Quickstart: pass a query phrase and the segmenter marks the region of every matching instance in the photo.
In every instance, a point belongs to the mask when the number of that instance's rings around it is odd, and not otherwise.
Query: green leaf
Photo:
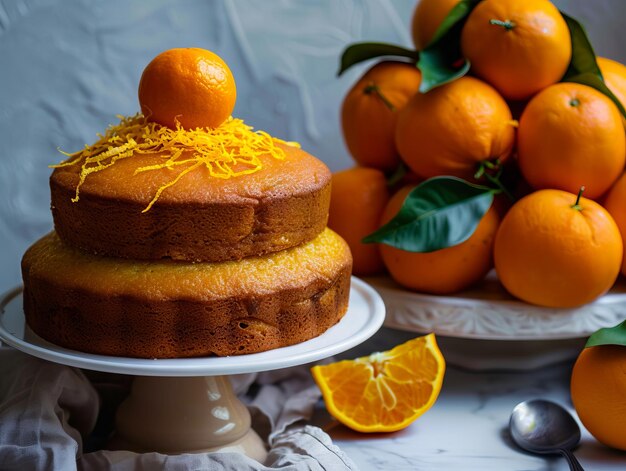
[[[621,323],[613,327],[600,329],[591,335],[584,348],[602,345],[617,345],[626,346],[626,320]]]
[[[418,67],[422,73],[422,78],[419,90],[421,93],[425,93],[436,87],[455,80],[467,74],[470,68],[469,60],[461,59],[460,65],[451,65],[446,53],[435,52],[431,50],[424,50],[421,55]]]
[[[350,45],[346,48],[342,54],[340,62],[340,68],[337,75],[340,76],[348,69],[354,65],[367,60],[383,56],[404,57],[416,62],[419,54],[416,50],[410,50],[399,46],[388,44],[371,42],[373,43],[358,43]]]
[[[596,61],[596,57],[591,44],[582,25],[577,20],[562,12],[561,13],[570,31],[572,47],[572,57],[567,70],[563,78],[564,82],[567,78],[586,73],[592,73],[602,79],[602,75]]]
[[[399,212],[393,219],[376,231],[363,239],[363,243],[383,243],[409,252],[430,252],[462,243],[473,234],[479,222],[491,205],[495,194],[498,190],[470,183],[455,177],[442,176],[432,178],[420,184],[408,194]]]
[[[626,117],[626,110],[623,105],[619,100],[609,89],[605,83],[600,69],[597,64],[596,57],[591,44],[582,25],[576,20],[566,14],[561,12],[561,13],[567,24],[570,31],[572,46],[572,58],[565,74],[561,81],[578,83],[592,87],[604,94],[614,102],[624,117]]]
[[[464,20],[470,14],[473,9],[481,0],[462,0],[454,6],[438,27],[433,37],[427,47],[427,48],[441,39],[445,35],[459,22]]]
[[[426,48],[420,54],[417,66],[422,73],[422,80],[420,86],[420,92],[425,93],[434,88],[464,76],[470,70],[470,64],[468,60],[462,57],[460,46],[461,31],[468,15],[479,2],[479,0],[460,0],[452,9],[437,29],[433,38]]]

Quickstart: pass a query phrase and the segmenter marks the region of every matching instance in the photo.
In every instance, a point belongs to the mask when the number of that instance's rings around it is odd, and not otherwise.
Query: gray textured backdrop
[[[154,55],[168,48],[195,46],[214,50],[228,62],[237,80],[238,99],[234,114],[258,128],[285,139],[300,141],[305,149],[324,160],[334,171],[351,165],[340,135],[338,111],[344,93],[360,73],[357,67],[338,80],[335,75],[339,56],[345,45],[353,41],[372,40],[410,45],[409,22],[416,0],[284,0],[280,1],[246,0],[123,1],[55,0],[0,0],[0,293],[20,282],[19,259],[29,244],[51,229],[47,166],[62,159],[56,148],[73,151],[94,140],[96,134],[117,120],[115,114],[135,114],[138,110],[136,91],[142,69]],[[623,24],[626,19],[626,0],[562,0],[554,3],[586,24],[597,53],[626,63],[626,34]]]

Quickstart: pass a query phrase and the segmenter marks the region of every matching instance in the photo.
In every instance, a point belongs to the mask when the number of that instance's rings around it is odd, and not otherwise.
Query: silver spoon
[[[584,471],[582,467],[571,451],[579,442],[581,437],[580,428],[574,419],[561,405],[545,400],[535,399],[520,403],[513,409],[510,419],[509,428],[512,439],[521,448],[534,453],[545,454],[562,454],[567,460],[571,471]]]

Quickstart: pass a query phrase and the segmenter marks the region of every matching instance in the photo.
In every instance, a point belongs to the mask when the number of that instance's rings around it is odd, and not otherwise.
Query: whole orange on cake
[[[179,48],[167,50],[156,57],[146,66],[140,81],[138,92],[142,113],[154,121],[166,126],[175,127],[177,121],[186,129],[202,127],[216,127],[231,115],[236,101],[236,87],[234,78],[228,66],[216,53],[200,48]]]
[[[64,347],[100,354],[149,358],[163,358],[252,353],[294,344],[318,336],[341,319],[347,309],[352,261],[347,243],[327,227],[331,174],[324,164],[294,144],[276,139],[231,117],[236,89],[228,66],[216,54],[199,49],[176,49],[158,55],[144,71],[140,87],[140,105],[145,114],[123,119],[92,144],[56,166],[50,180],[55,231],[35,243],[23,257],[24,308],[28,325],[38,336]],[[185,84],[207,84],[201,95],[208,99],[194,102]]]

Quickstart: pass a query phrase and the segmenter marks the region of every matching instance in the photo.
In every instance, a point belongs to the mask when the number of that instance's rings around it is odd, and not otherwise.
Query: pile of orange
[[[482,0],[469,12],[460,32],[459,49],[470,64],[469,74],[420,93],[421,72],[414,62],[380,62],[371,67],[347,93],[340,113],[345,144],[358,166],[335,174],[329,225],[347,239],[355,257],[354,274],[371,275],[387,272],[401,285],[419,292],[442,294],[456,293],[478,282],[495,266],[499,280],[512,295],[529,303],[552,307],[572,307],[593,301],[612,287],[621,269],[626,275],[622,236],[626,237],[626,154],[625,121],[615,103],[599,90],[579,83],[561,82],[572,58],[572,42],[567,21],[549,0]],[[452,176],[483,185],[493,184],[490,176],[480,176],[483,169],[499,169],[513,177],[507,184],[511,200],[499,194],[471,237],[460,244],[426,253],[414,253],[384,244],[363,244],[362,239],[396,216],[410,190],[431,177]],[[420,0],[411,23],[413,41],[419,52],[428,46],[438,27],[460,0]],[[597,62],[606,84],[618,99],[626,100],[626,66],[600,57]],[[400,164],[408,173],[398,182],[392,178]]]
[[[572,41],[570,30],[577,31],[575,21],[562,15],[549,0],[486,0],[457,7],[460,0],[419,0],[411,25],[415,48],[426,58],[436,49],[445,29],[437,29],[452,10],[472,9],[456,32],[462,63],[470,64],[467,75],[432,87],[433,74],[426,62],[421,62],[425,92],[420,91],[420,72],[415,63],[385,62],[374,65],[347,94],[341,111],[345,144],[359,166],[335,174],[330,225],[347,239],[354,253],[356,275],[370,275],[387,271],[394,280],[412,291],[436,294],[456,293],[480,281],[493,267],[505,290],[522,301],[552,308],[573,308],[593,301],[612,288],[620,272],[626,276],[624,245],[626,238],[626,122],[615,100],[626,108],[626,66],[598,56],[597,67],[589,63],[590,50],[586,50],[587,72],[595,77],[599,68],[604,84],[572,76],[581,62],[571,61],[574,48],[581,48],[580,41]],[[446,175],[493,188],[498,195],[466,240],[425,253],[406,251],[408,247],[428,247],[423,243],[396,247],[401,236],[386,238],[384,244],[363,244],[362,239],[387,223],[382,232],[407,226],[419,203],[432,212],[432,205],[415,199],[422,181]],[[574,367],[571,382],[572,401],[582,422],[601,443],[626,451],[626,320],[617,336],[584,349]],[[389,420],[391,399],[379,383],[375,358],[325,366],[314,373],[338,420],[358,430],[391,430],[404,424],[412,409],[404,403],[394,420]],[[401,237],[427,237],[434,232],[414,230],[425,218],[421,215]],[[407,172],[398,184],[398,161]],[[456,222],[447,218],[447,228]]]

